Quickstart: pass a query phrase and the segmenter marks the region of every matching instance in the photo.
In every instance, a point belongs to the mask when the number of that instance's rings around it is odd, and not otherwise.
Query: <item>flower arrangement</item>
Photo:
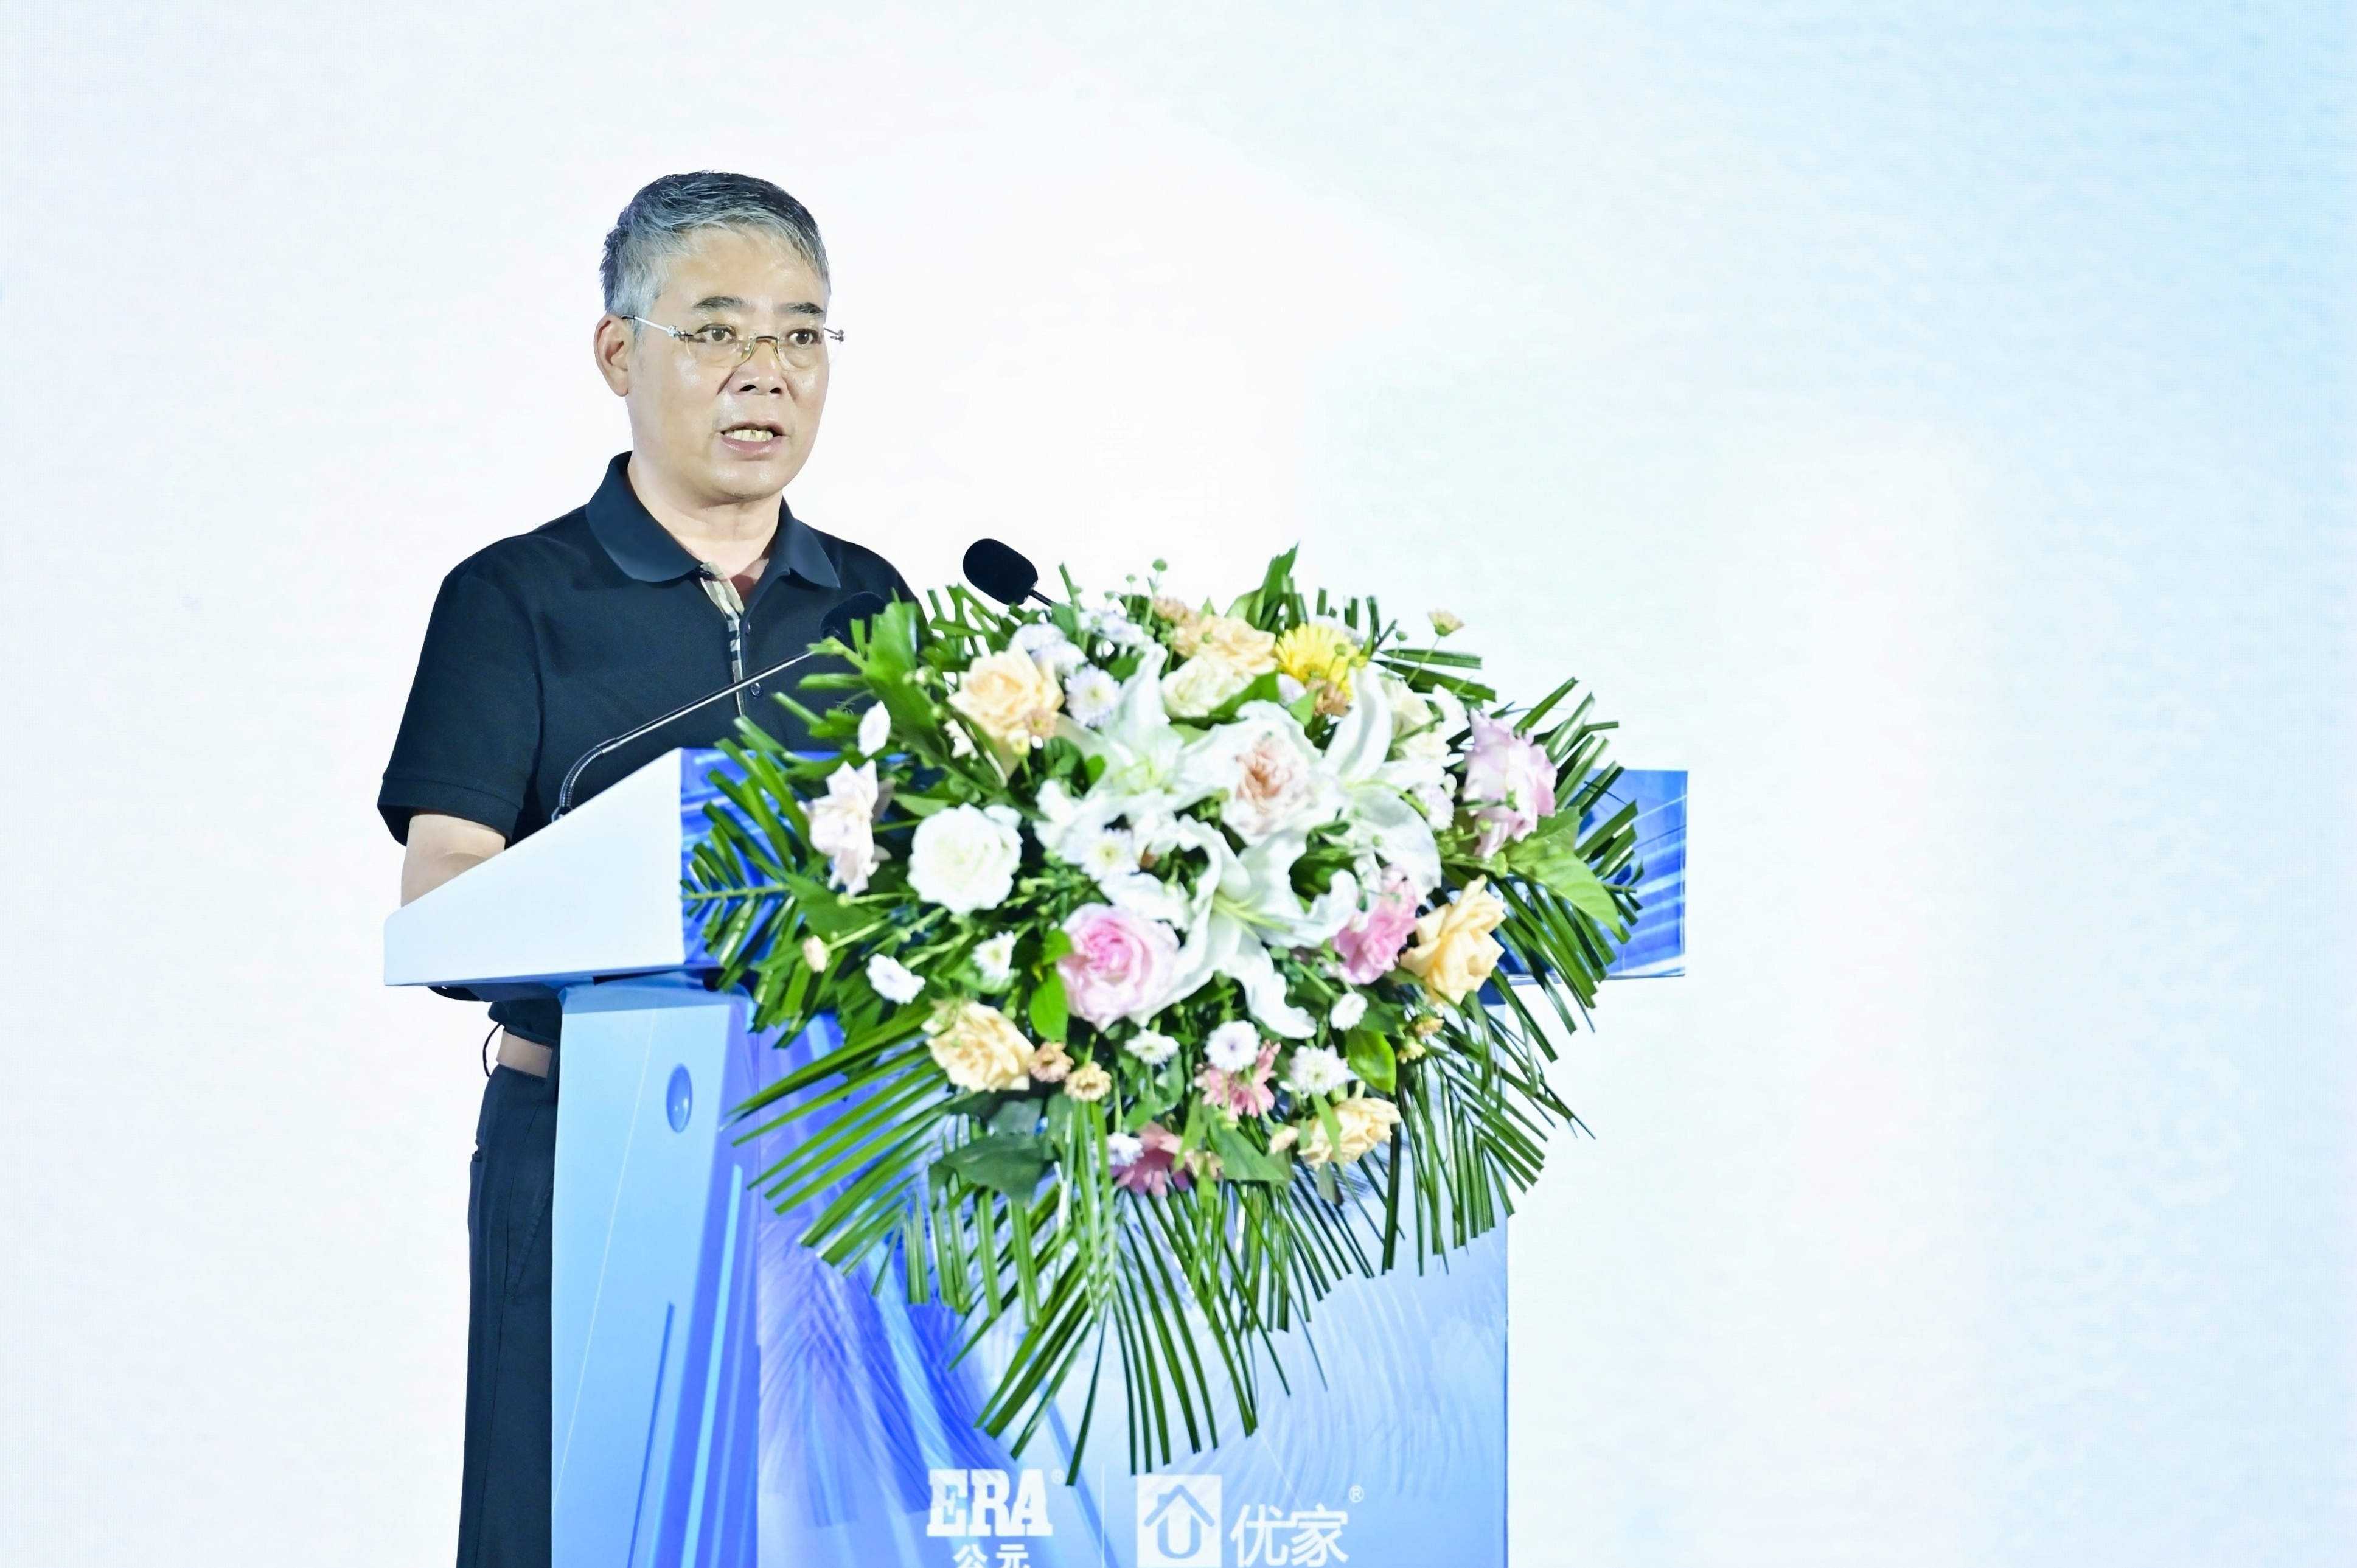
[[[887,608],[839,649],[849,668],[805,680],[804,690],[840,694],[823,713],[783,696],[829,756],[797,756],[747,724],[687,881],[726,983],[748,986],[758,1024],[792,1038],[818,1013],[837,1015],[843,1042],[741,1108],[748,1136],[792,1122],[813,1131],[762,1178],[780,1211],[820,1201],[802,1240],[841,1268],[896,1269],[911,1302],[942,1301],[980,1334],[1013,1320],[1017,1348],[978,1420],[1020,1452],[1071,1376],[1087,1368],[1090,1411],[1108,1345],[1126,1382],[1133,1467],[1169,1459],[1177,1412],[1191,1445],[1220,1439],[1209,1412],[1230,1402],[1251,1432],[1274,1332],[1300,1326],[1340,1277],[1392,1268],[1406,1238],[1420,1263],[1494,1227],[1540,1171],[1548,1124],[1573,1119],[1544,1077],[1550,1052],[1532,1007],[1582,1016],[1635,911],[1632,810],[1581,828],[1618,774],[1573,682],[1517,711],[1479,681],[1479,657],[1442,646],[1463,623],[1439,611],[1416,646],[1371,602],[1304,596],[1289,552],[1225,610],[1165,595],[1157,575],[1128,592],[998,609],[960,588]],[[1502,984],[1501,963],[1542,983]]]

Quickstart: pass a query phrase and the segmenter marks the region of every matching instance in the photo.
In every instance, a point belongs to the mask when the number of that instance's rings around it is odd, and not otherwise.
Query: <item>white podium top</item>
[[[385,983],[389,985],[566,984],[598,976],[656,972],[707,961],[680,900],[685,853],[703,829],[702,804],[716,796],[704,776],[725,759],[708,750],[676,750],[651,763],[547,827],[393,913],[385,922]]]

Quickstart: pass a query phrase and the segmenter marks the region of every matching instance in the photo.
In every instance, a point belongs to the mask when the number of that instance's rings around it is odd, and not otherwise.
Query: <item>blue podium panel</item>
[[[753,1473],[758,1446],[756,1351],[746,1331],[752,1293],[750,1214],[742,1155],[722,1124],[726,1110],[745,1098],[755,1057],[744,1027],[744,1003],[683,978],[567,988],[552,1227],[553,1548],[559,1566],[749,1563]]]
[[[1684,770],[1627,769],[1583,822],[1583,829],[1632,803],[1637,807],[1634,860],[1642,869],[1637,890],[1641,908],[1630,937],[1608,972],[1607,978],[1650,978],[1683,975],[1685,962],[1685,890],[1687,774]]]

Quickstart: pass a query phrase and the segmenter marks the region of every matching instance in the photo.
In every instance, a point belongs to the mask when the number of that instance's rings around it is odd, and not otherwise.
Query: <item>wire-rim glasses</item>
[[[630,320],[662,331],[685,347],[696,360],[714,369],[731,369],[748,362],[764,343],[773,347],[782,366],[791,371],[807,371],[826,361],[830,344],[841,344],[845,335],[841,329],[816,324],[791,328],[780,335],[743,336],[723,323],[710,323],[691,331],[634,316]]]

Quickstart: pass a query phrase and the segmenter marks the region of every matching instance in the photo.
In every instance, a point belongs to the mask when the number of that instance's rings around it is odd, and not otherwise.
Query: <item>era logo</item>
[[[1221,1478],[1215,1475],[1137,1477],[1137,1568],[1222,1568]]]
[[[1047,1536],[1051,1534],[1043,1470],[1023,1469],[1010,1495],[1008,1474],[1002,1470],[931,1469],[931,1501],[926,1533],[930,1536]]]

